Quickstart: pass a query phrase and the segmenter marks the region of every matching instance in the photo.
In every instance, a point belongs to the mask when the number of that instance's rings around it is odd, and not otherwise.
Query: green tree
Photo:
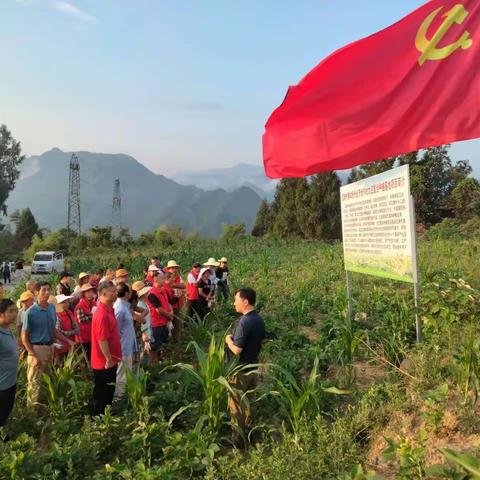
[[[459,219],[465,221],[474,217],[480,215],[480,184],[476,178],[466,178],[461,181],[458,184],[451,193],[449,199],[449,205],[454,216]]]
[[[416,222],[430,225],[440,222],[442,219],[453,215],[449,198],[455,187],[471,173],[471,168],[468,161],[463,161],[453,164],[448,153],[449,145],[434,147],[424,150],[421,158],[417,152],[399,157],[399,164],[410,164],[411,192],[415,200]]]
[[[397,158],[393,157],[385,160],[376,161],[361,165],[352,169],[348,178],[347,182],[350,183],[384,172],[393,168],[394,165]]]
[[[255,223],[251,233],[253,237],[254,236],[259,237],[265,235],[268,231],[270,219],[270,207],[267,201],[263,200],[257,212]]]
[[[101,226],[95,226],[90,229],[91,236],[90,237],[91,246],[96,247],[100,245],[104,246],[108,246],[112,245],[113,236],[112,233],[112,226],[99,227]]]
[[[10,193],[14,188],[17,180],[20,174],[19,167],[25,157],[21,153],[21,148],[20,143],[13,138],[10,132],[5,125],[1,125],[0,128],[0,210],[5,216],[7,213],[6,201]]]
[[[240,223],[238,224],[231,224],[223,225],[223,229],[222,240],[228,243],[245,238],[246,232],[245,224]]]
[[[297,190],[297,203],[296,208],[298,224],[305,238],[328,240],[339,239],[341,235],[340,189],[341,183],[339,178],[336,172],[325,172],[313,176],[310,182],[305,182],[306,188],[302,187]]]
[[[291,178],[287,178],[281,180],[277,186],[275,196],[271,208],[271,222],[269,225],[269,232],[279,235],[281,237],[303,237],[302,232],[297,222],[296,203],[297,192],[306,179]]]
[[[16,228],[15,235],[15,239],[21,249],[25,248],[31,244],[33,236],[37,234],[37,235],[41,236],[40,232],[39,227],[30,209],[27,208],[22,210],[16,210],[12,213],[10,217],[11,221],[15,224]]]

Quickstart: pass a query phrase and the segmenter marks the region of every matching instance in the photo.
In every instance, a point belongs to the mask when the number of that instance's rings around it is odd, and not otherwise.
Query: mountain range
[[[225,189],[229,192],[244,186],[256,191],[259,196],[268,200],[272,200],[278,180],[273,180],[266,177],[262,166],[251,164],[240,164],[227,168],[192,171],[186,171],[172,176],[173,180],[183,185],[194,185],[205,190]]]
[[[205,180],[210,175],[186,174],[182,176],[183,184],[152,172],[132,157],[124,154],[106,154],[86,152],[76,152],[80,166],[81,221],[83,232],[96,225],[108,225],[112,223],[113,184],[116,178],[120,179],[122,227],[128,227],[132,235],[152,231],[163,225],[178,225],[186,233],[197,231],[204,236],[215,237],[221,235],[223,224],[244,223],[248,232],[252,227],[264,193],[261,185],[268,187],[270,181],[258,174],[261,167],[243,165],[224,171],[220,181],[207,190]],[[41,227],[56,229],[67,226],[67,218],[69,175],[69,164],[72,153],[55,148],[41,155],[28,157],[21,165],[21,175],[7,201],[9,212],[29,207]],[[239,180],[241,171],[245,173],[240,182],[234,180]],[[258,177],[266,183],[258,185]]]

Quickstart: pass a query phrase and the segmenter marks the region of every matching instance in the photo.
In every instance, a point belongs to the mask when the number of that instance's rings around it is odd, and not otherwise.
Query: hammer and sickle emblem
[[[465,50],[471,47],[473,42],[468,31],[465,31],[457,41],[441,48],[437,48],[438,44],[447,33],[454,23],[461,25],[467,17],[469,13],[462,4],[455,4],[448,12],[443,15],[444,20],[431,39],[427,39],[427,32],[432,23],[443,7],[438,8],[434,11],[425,19],[417,33],[415,44],[421,55],[418,60],[420,67],[428,60],[440,60],[446,58],[460,48]]]

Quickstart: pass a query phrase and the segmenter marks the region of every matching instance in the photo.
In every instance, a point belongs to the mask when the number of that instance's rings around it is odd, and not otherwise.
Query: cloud
[[[99,19],[85,12],[72,4],[65,1],[56,0],[51,2],[52,6],[59,11],[67,15],[78,19],[84,22],[89,23],[97,23]]]

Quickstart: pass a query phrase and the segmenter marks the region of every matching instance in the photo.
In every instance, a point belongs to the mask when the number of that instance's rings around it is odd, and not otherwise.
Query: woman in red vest
[[[168,332],[167,323],[173,319],[173,310],[169,302],[166,291],[163,287],[166,275],[160,275],[159,272],[154,272],[153,281],[153,288],[148,292],[147,299],[147,304],[150,311],[153,341],[150,342],[152,352],[151,356],[152,364],[154,364],[158,361],[158,357],[161,346],[168,340]]]
[[[92,309],[95,305],[95,295],[96,293],[94,287],[88,283],[83,285],[80,290],[80,299],[74,310],[74,316],[79,328],[79,333],[76,338],[76,342],[81,345],[90,363],[91,351],[91,339],[92,317],[93,314]]]
[[[70,309],[69,301],[72,297],[61,294],[56,296],[57,320],[56,328],[65,336],[73,341],[75,336],[79,334],[79,329],[77,324],[74,319],[74,315]],[[55,354],[57,361],[61,362],[68,353],[69,349],[69,346],[63,344],[62,348],[57,348]]]
[[[202,266],[199,262],[193,264],[192,269],[188,275],[186,285],[187,307],[187,313],[188,317],[193,318],[199,316],[201,312],[198,300],[199,300],[199,294],[197,284],[199,277],[199,273],[202,267]]]

